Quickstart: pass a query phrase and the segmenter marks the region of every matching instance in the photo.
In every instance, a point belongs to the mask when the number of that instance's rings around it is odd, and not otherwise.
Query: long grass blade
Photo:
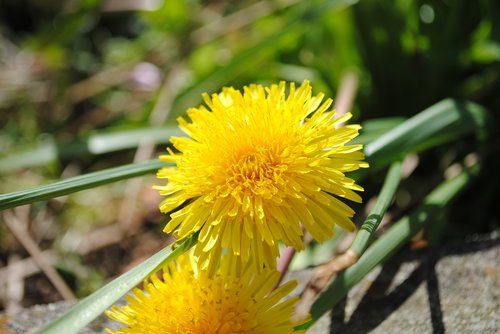
[[[83,175],[60,181],[50,184],[16,192],[0,195],[0,210],[10,208],[43,200],[46,200],[78,191],[121,180],[141,176],[147,174],[154,173],[159,169],[168,165],[158,160],[151,160],[146,162],[138,164],[131,164]]]
[[[398,186],[401,177],[402,165],[402,161],[397,161],[391,165],[376,203],[365,221],[357,233],[352,245],[351,245],[350,249],[355,252],[358,256],[362,255],[374,233],[377,229],[385,213],[393,198]]]
[[[478,105],[470,102],[461,103],[451,99],[446,99],[424,110],[375,140],[366,145],[364,149],[366,157],[370,164],[369,172],[371,173],[384,167],[394,161],[403,157],[411,152],[421,151],[456,139],[466,134],[476,133],[486,129],[488,114],[485,109]]]
[[[46,325],[37,332],[39,334],[71,334],[76,333],[116,302],[120,298],[151,274],[159,269],[167,263],[172,261],[195,245],[197,241],[197,234],[196,234],[187,239],[174,250],[172,251],[171,247],[166,247],[134,268],[109,283],[103,287],[79,302],[69,310],[62,316]]]

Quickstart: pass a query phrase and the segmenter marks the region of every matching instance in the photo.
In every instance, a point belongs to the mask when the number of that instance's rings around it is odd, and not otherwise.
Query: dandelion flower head
[[[205,271],[199,271],[193,257],[186,254],[163,270],[163,280],[154,273],[143,290],[135,289],[127,298],[128,304],[122,307],[114,306],[106,312],[109,317],[127,326],[115,331],[107,329],[109,333],[118,334],[166,333],[175,334],[292,334],[294,326],[301,323],[295,323],[292,318],[298,298],[294,297],[283,300],[296,286],[296,281],[289,281],[272,292],[279,275],[276,271],[264,270],[260,276],[251,270],[244,270],[240,277],[219,269],[211,278]]]
[[[288,90],[285,82],[267,87],[252,85],[245,87],[243,91],[225,87],[220,94],[202,95],[207,107],[191,108],[187,112],[191,122],[178,118],[179,126],[189,137],[175,137],[170,140],[178,152],[168,149],[168,154],[160,157],[161,161],[170,162],[175,166],[162,168],[157,177],[167,179],[167,185],[155,187],[166,197],[160,205],[160,211],[170,214],[171,219],[164,229],[166,233],[174,232],[177,238],[182,239],[195,232],[200,232],[195,251],[204,267],[216,268],[221,254],[229,251],[240,264],[252,260],[257,271],[264,267],[275,268],[279,241],[298,250],[303,249],[302,226],[319,242],[332,238],[335,223],[351,232],[355,227],[351,219],[355,212],[339,198],[361,202],[361,197],[355,192],[364,190],[344,173],[369,166],[363,160],[362,145],[345,145],[359,134],[360,125],[340,125],[352,117],[349,113],[334,119],[335,111],[329,111],[332,100],[328,99],[323,102],[324,94],[313,95],[309,82],[305,81],[299,88],[290,83]]]

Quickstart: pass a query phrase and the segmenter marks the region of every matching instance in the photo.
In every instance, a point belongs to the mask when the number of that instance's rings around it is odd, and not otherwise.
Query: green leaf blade
[[[143,163],[126,165],[105,170],[87,174],[60,181],[50,184],[16,192],[0,195],[0,210],[6,209],[22,205],[66,195],[74,192],[125,179],[136,177],[155,172],[161,168],[168,165],[158,160],[151,160]]]
[[[382,168],[394,161],[403,157],[409,153],[421,151],[456,139],[471,133],[478,133],[486,128],[488,117],[487,111],[479,105],[469,102],[462,103],[451,99],[445,99],[424,110],[373,141],[365,146],[365,150],[366,157],[370,164],[370,173]]]
[[[129,291],[151,274],[159,269],[167,263],[172,261],[195,245],[197,241],[197,233],[186,240],[173,251],[170,247],[166,247],[137,266],[98,290],[75,305],[62,316],[51,322],[40,329],[37,334],[71,334],[76,333],[101,314]]]

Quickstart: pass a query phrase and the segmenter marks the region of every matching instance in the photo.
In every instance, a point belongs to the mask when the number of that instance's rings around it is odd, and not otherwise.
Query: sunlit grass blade
[[[79,302],[69,310],[62,316],[46,325],[37,332],[39,334],[69,334],[76,333],[97,317],[124,295],[151,274],[159,269],[167,263],[173,260],[196,244],[197,240],[197,234],[196,234],[187,239],[174,250],[169,247],[163,249],[126,273],[112,281],[103,287]]]
[[[433,216],[441,214],[448,204],[460,194],[477,174],[479,170],[479,166],[476,166],[463,172],[453,179],[444,182],[436,188],[426,197],[421,205],[409,215],[405,216],[399,220],[366,250],[357,263],[337,275],[334,281],[318,298],[311,307],[311,321],[299,328],[304,329],[308,328],[313,324],[324,314],[335,306],[340,300],[346,296],[349,290],[373,269],[391,256],[407,242],[413,235],[433,221]]]
[[[365,147],[366,158],[370,163],[370,168],[367,172],[371,173],[386,166],[391,162],[400,158],[411,152],[421,151],[459,138],[466,134],[477,133],[482,130],[486,129],[488,115],[485,109],[478,105],[470,102],[461,103],[451,99],[446,99],[424,110],[368,144]]]
[[[97,155],[135,148],[142,142],[150,141],[159,144],[165,144],[169,142],[171,136],[184,136],[183,132],[176,126],[167,126],[163,127],[155,127],[118,131],[93,133],[87,137],[68,143],[57,143],[52,139],[45,142],[35,147],[31,147],[23,149],[18,149],[14,152],[5,153],[0,156],[0,173],[3,173],[30,167],[45,165],[60,159],[65,159],[90,155]]]
[[[184,136],[185,134],[176,126],[167,126],[163,127],[155,127],[122,131],[117,131],[106,133],[99,133],[89,136],[87,141],[88,149],[91,154],[100,154],[118,151],[125,149],[135,148],[142,142],[150,141],[156,143],[169,143],[171,136]]]
[[[376,203],[367,218],[358,231],[352,245],[351,245],[350,250],[354,251],[358,256],[362,255],[374,233],[377,229],[387,209],[392,201],[400,181],[402,168],[402,161],[397,161],[391,165]]]
[[[366,145],[371,142],[375,140],[383,135],[401,124],[407,120],[402,117],[386,117],[382,118],[372,119],[361,122],[362,128],[360,132],[359,136],[350,141],[350,144],[361,144]]]
[[[65,195],[82,190],[117,181],[131,178],[147,174],[154,173],[160,168],[166,166],[167,164],[158,160],[151,160],[146,162],[137,164],[131,164],[83,175],[60,181],[50,184],[16,192],[0,195],[0,210],[49,199]]]

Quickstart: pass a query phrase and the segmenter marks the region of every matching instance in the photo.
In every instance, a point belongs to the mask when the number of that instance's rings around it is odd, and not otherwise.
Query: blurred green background
[[[163,151],[171,134],[178,135],[175,119],[189,107],[200,105],[202,92],[219,92],[222,86],[242,87],[251,83],[271,84],[283,80],[299,82],[310,79],[316,93],[321,92],[335,99],[342,82],[351,82],[351,91],[355,96],[351,111],[355,121],[369,126],[370,120],[389,119],[382,131],[446,98],[476,102],[490,112],[489,128],[484,134],[472,135],[419,154],[411,171],[412,177],[402,181],[392,213],[394,218],[408,211],[431,189],[468,159],[482,160],[482,171],[476,182],[453,208],[440,242],[498,230],[500,150],[498,110],[500,106],[500,3],[495,0],[399,0],[331,1],[319,0],[231,1],[161,0],[0,0],[0,194],[97,170],[153,158]],[[166,218],[157,212],[159,197],[150,187],[156,180],[151,176],[145,180],[118,183],[31,205],[26,220],[30,233],[41,249],[59,254],[53,262],[78,296],[86,295],[107,280],[164,245],[163,228]],[[36,271],[26,276],[26,284],[18,305],[25,306],[60,299],[44,276]],[[0,227],[0,260],[3,266],[27,256],[26,251],[2,223]],[[377,193],[383,181],[384,171],[373,170],[361,183],[366,188],[365,203]],[[91,243],[96,235],[107,235],[102,242]],[[3,307],[14,301],[3,293]],[[363,211],[360,205],[358,221],[363,219]]]

